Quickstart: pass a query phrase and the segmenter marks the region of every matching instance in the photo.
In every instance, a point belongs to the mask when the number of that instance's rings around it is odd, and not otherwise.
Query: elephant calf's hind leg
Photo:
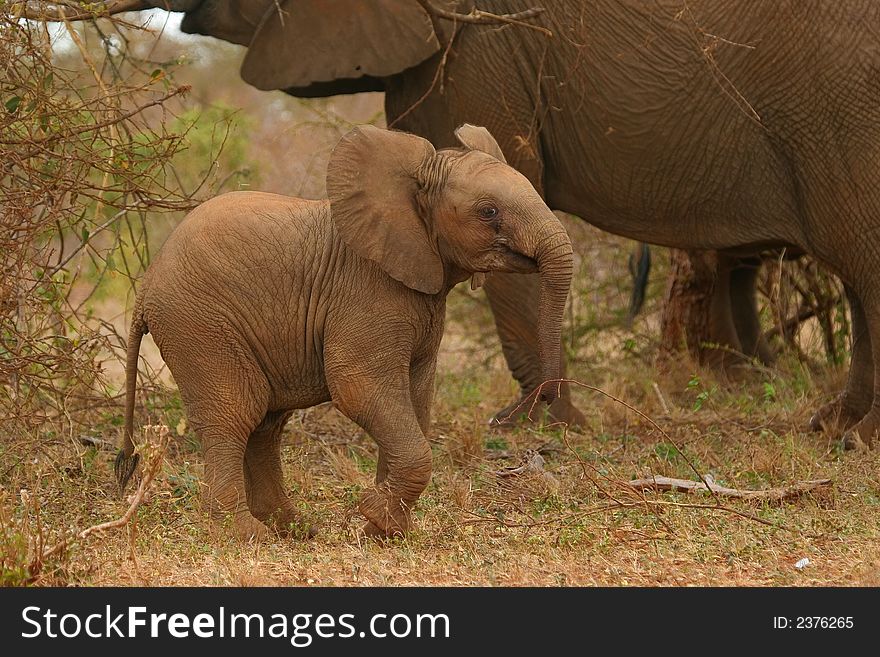
[[[186,350],[186,361],[182,362],[173,357],[172,369],[182,394],[191,424],[202,445],[205,462],[205,488],[203,492],[204,503],[212,518],[222,526],[230,521],[237,537],[244,540],[259,539],[268,534],[268,528],[253,516],[248,507],[245,474],[245,452],[249,437],[265,414],[268,385],[257,368],[242,358],[237,367],[218,367],[217,358],[209,359],[205,352],[193,347]]]
[[[309,538],[315,535],[314,529],[302,521],[284,487],[280,448],[282,440],[283,427],[290,415],[289,413],[270,413],[250,435],[245,453],[245,473],[247,489],[248,505],[252,514],[259,520],[274,526],[280,533],[298,538]]]

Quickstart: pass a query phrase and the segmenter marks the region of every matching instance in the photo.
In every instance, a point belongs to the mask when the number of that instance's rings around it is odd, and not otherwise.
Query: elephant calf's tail
[[[148,331],[142,312],[139,299],[135,306],[129,337],[127,349],[125,395],[125,416],[123,445],[117,455],[114,468],[121,495],[137,466],[139,459],[139,455],[135,453],[135,446],[133,440],[134,410],[137,378],[139,351],[142,338]]]

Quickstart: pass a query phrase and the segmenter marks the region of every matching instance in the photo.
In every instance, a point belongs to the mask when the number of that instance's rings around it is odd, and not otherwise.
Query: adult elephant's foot
[[[411,517],[409,508],[400,498],[392,494],[388,486],[383,485],[364,491],[358,506],[359,510],[368,521],[361,530],[370,538],[388,538],[406,535],[410,528]]]
[[[586,417],[571,401],[569,397],[559,397],[552,402],[548,409],[541,402],[536,403],[534,392],[511,404],[494,415],[489,422],[491,427],[505,429],[512,428],[520,424],[533,423],[539,423],[544,419],[546,410],[546,424],[566,424],[571,429],[576,430],[586,426]]]
[[[371,521],[367,521],[362,527],[361,530],[365,537],[375,540],[382,541],[389,538],[388,534]]]
[[[855,400],[844,391],[835,399],[819,408],[810,419],[809,424],[811,430],[815,432],[839,433],[848,431],[863,419],[870,409],[870,402],[864,402]]]
[[[875,443],[877,435],[880,430],[880,409],[875,408],[870,411],[856,424],[850,429],[843,434],[843,442],[845,449],[854,449],[863,450],[872,447]]]
[[[269,536],[270,530],[266,525],[258,520],[249,512],[241,512],[234,514],[232,520],[232,528],[237,539],[244,542],[260,542],[266,540]]]

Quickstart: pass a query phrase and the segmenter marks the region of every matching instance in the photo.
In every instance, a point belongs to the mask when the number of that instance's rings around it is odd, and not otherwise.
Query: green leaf
[[[14,96],[6,101],[5,106],[6,110],[10,113],[15,113],[17,110],[21,102],[21,98],[18,96]]]

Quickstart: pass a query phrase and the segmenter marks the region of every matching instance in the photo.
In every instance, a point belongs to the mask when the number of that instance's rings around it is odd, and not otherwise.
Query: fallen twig
[[[780,501],[795,499],[805,494],[813,491],[829,489],[833,484],[832,479],[826,479],[803,481],[786,486],[759,490],[743,490],[717,485],[709,474],[703,476],[704,481],[695,481],[659,476],[620,482],[636,490],[672,491],[689,493],[698,492],[711,492],[717,495],[733,498],[751,500]]]
[[[34,581],[38,576],[47,560],[63,552],[76,543],[82,541],[91,535],[122,527],[128,524],[143,501],[146,493],[163,462],[163,457],[169,441],[169,430],[167,426],[161,425],[157,427],[158,439],[150,454],[143,459],[146,463],[140,483],[136,491],[130,498],[130,503],[125,513],[117,519],[91,526],[77,533],[68,536],[46,550],[39,550],[29,566],[30,582]]]
[[[494,473],[500,477],[510,477],[528,473],[544,473],[544,459],[537,450],[529,449],[525,453],[519,466],[515,467],[506,467],[498,470]]]
[[[630,404],[598,387],[583,383],[575,379],[560,378],[543,382],[533,391],[523,398],[520,402],[502,421],[516,416],[527,403],[531,403],[527,416],[531,421],[533,412],[538,405],[542,391],[546,385],[554,385],[559,386],[563,384],[576,385],[600,394],[623,406],[636,414],[646,421],[657,431],[676,449],[678,453],[695,474],[702,479],[702,476],[692,461],[679,446],[675,440],[650,417]],[[707,490],[712,494],[719,506],[721,505],[721,500],[708,485],[708,482],[704,482],[707,486]]]
[[[668,405],[657,383],[653,381],[652,388],[660,403],[663,411],[664,415],[669,416],[670,414],[670,410]]]

